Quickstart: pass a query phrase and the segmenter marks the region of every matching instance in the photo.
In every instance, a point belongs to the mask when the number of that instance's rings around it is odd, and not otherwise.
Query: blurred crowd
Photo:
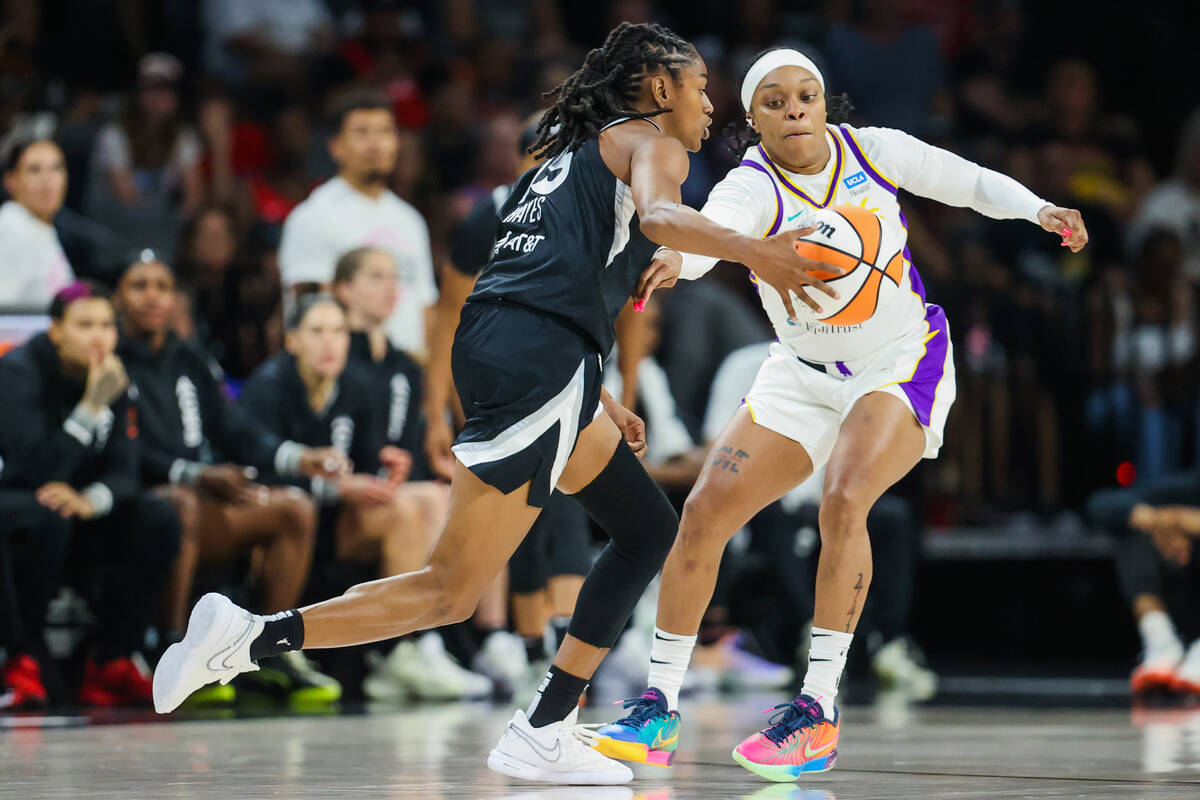
[[[1096,488],[1160,479],[1195,466],[1200,449],[1196,293],[1200,280],[1200,114],[1126,64],[1097,63],[1108,39],[1080,52],[1055,47],[1042,5],[1016,0],[615,1],[584,4],[538,0],[8,0],[0,34],[0,152],[5,170],[0,223],[0,311],[45,313],[57,295],[59,324],[72,306],[98,330],[120,321],[120,344],[33,340],[23,354],[47,381],[74,383],[47,432],[73,419],[88,448],[123,400],[101,393],[113,353],[138,388],[170,373],[160,392],[183,408],[183,373],[211,436],[190,431],[188,415],[163,427],[179,452],[162,454],[156,471],[144,461],[125,492],[91,493],[79,477],[40,506],[85,525],[116,514],[127,537],[173,529],[176,543],[144,555],[159,565],[113,563],[99,582],[125,586],[130,571],[160,570],[135,599],[101,588],[98,612],[120,618],[135,606],[168,637],[179,632],[195,584],[220,584],[200,567],[239,560],[264,613],[295,606],[303,592],[338,591],[364,571],[387,575],[418,565],[446,502],[439,453],[422,439],[429,394],[445,404],[445,378],[421,372],[479,263],[461,263],[473,212],[518,177],[530,115],[618,20],[664,22],[695,42],[708,65],[716,131],[741,120],[736,83],[755,52],[773,45],[797,46],[820,64],[832,92],[850,95],[852,124],[896,127],[1015,177],[1046,199],[1081,210],[1092,236],[1088,249],[1074,255],[1034,227],[905,197],[914,261],[953,325],[960,385],[944,452],[880,504],[887,529],[912,532],[889,543],[899,576],[875,620],[877,667],[926,687],[931,679],[902,642],[921,527],[1003,522],[1017,511],[1047,515],[1078,508]],[[724,264],[710,277],[659,296],[638,346],[648,358],[620,374],[639,386],[625,396],[647,418],[655,477],[683,499],[708,441],[745,391],[770,330],[742,267]],[[443,632],[376,654],[371,673],[379,696],[413,689],[462,697],[492,688],[454,670],[447,650],[495,680],[512,680],[517,662],[544,659],[538,640],[547,620],[568,617],[578,583],[551,553],[536,598],[512,601],[499,585],[467,634]],[[812,563],[812,497],[801,494],[757,520],[741,571],[724,580],[708,622],[716,673],[762,674],[767,684],[788,679],[760,656],[793,664],[807,597],[788,597],[789,620],[771,613],[747,646],[729,616],[754,617],[738,581],[773,579],[786,597],[793,562]],[[94,699],[119,701],[145,690],[125,660],[144,645],[126,623],[115,640],[96,642],[83,679]],[[693,159],[683,199],[695,207],[740,156],[716,136]],[[329,679],[298,656],[276,670],[315,698],[331,695]],[[40,599],[17,615],[23,639],[39,634],[54,584],[21,592]],[[1132,23],[1131,34],[1157,31],[1164,53],[1175,35],[1169,5]],[[244,492],[261,492],[261,519],[230,512]],[[39,553],[66,571],[103,555]],[[152,426],[144,419],[107,426],[144,442]],[[347,364],[359,359],[363,387],[348,389]],[[318,421],[344,417],[350,426],[315,434]],[[213,528],[238,529],[237,542],[213,540]],[[424,673],[455,676],[447,689]],[[96,415],[72,417],[89,399]],[[511,627],[519,640],[487,637]]]

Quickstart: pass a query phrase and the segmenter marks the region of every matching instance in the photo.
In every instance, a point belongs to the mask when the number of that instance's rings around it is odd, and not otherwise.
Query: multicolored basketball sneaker
[[[630,710],[626,716],[613,723],[601,726],[591,734],[589,741],[592,747],[603,755],[618,760],[668,767],[672,765],[678,740],[681,718],[677,711],[668,711],[668,704],[662,692],[655,688],[650,688],[640,697],[624,701],[623,707]]]
[[[789,703],[778,705],[770,710],[779,710],[770,720],[771,726],[747,738],[733,750],[732,756],[735,761],[748,770],[771,781],[788,782],[796,780],[801,774],[823,772],[833,768],[836,759],[840,720],[840,714],[835,710],[833,720],[827,719],[817,700],[802,694]]]

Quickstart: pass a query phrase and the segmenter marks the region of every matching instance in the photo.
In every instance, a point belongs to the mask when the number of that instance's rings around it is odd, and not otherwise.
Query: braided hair
[[[589,51],[581,67],[545,97],[555,101],[538,122],[536,130],[538,137],[528,151],[540,158],[552,158],[564,152],[576,150],[599,132],[604,125],[619,117],[645,119],[673,110],[664,109],[648,112],[637,112],[632,109],[641,93],[643,79],[661,66],[678,81],[677,70],[700,58],[695,47],[664,26],[656,24],[635,24],[623,22],[610,32],[602,46]]]
[[[740,157],[747,149],[761,142],[761,135],[751,127],[748,119],[742,118],[728,124],[723,131],[727,144],[734,153]],[[855,107],[848,94],[842,93],[837,95],[826,95],[826,118],[828,122],[836,125],[848,120]],[[747,64],[735,86],[741,88],[751,67],[768,53],[781,48],[774,47],[758,52]]]

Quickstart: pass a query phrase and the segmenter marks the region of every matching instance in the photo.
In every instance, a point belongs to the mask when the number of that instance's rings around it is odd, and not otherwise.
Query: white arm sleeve
[[[778,202],[771,179],[749,167],[736,167],[728,173],[726,177],[713,188],[701,212],[709,220],[744,235],[761,236],[772,226],[777,212]],[[711,257],[684,253],[680,278],[688,280],[698,279],[712,269],[719,259]]]
[[[1037,224],[1037,212],[1049,203],[1012,178],[969,161],[949,151],[935,147],[901,131],[885,128],[864,128],[856,131],[856,139],[872,163],[877,166],[885,178],[911,193],[957,207],[968,207],[992,219],[1023,219]]]

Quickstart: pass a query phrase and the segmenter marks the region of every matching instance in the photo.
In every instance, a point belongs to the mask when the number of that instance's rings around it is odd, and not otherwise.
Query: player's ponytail
[[[722,131],[728,145],[734,153],[740,156],[749,148],[759,143],[761,139],[761,135],[751,127],[748,119],[743,118],[729,123]],[[847,93],[826,96],[826,116],[827,122],[835,125],[848,121],[855,107]],[[739,87],[743,84],[750,69],[765,55],[780,48],[767,48],[750,59],[735,85]]]
[[[672,109],[643,112],[632,110],[642,92],[642,80],[659,68],[666,69],[676,80],[678,69],[696,60],[699,54],[692,45],[665,27],[657,24],[633,24],[625,22],[617,26],[608,36],[602,46],[589,51],[582,66],[559,86],[544,96],[555,99],[554,105],[544,113],[536,128],[538,138],[528,150],[539,158],[550,158],[576,149],[598,133],[605,124],[619,117],[643,119],[666,113]]]

